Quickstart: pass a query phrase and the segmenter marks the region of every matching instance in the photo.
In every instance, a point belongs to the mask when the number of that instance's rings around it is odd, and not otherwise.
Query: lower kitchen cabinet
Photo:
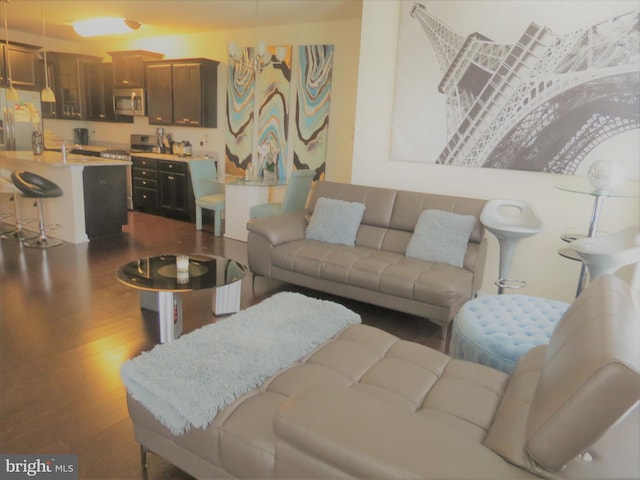
[[[193,222],[195,221],[195,202],[187,162],[182,161],[158,160],[141,157],[132,156],[133,205],[135,210]]]
[[[192,221],[191,209],[189,200],[194,199],[188,174],[188,164],[184,162],[178,162],[161,160],[158,162],[159,180],[159,197],[160,205],[163,215],[170,217]]]
[[[97,166],[83,169],[83,181],[85,216],[85,226],[87,235],[90,239],[122,233],[122,226],[128,224],[126,167],[114,166]]]
[[[157,160],[132,156],[131,161],[132,161],[133,203],[133,210],[156,214],[159,213],[158,194],[158,177]]]

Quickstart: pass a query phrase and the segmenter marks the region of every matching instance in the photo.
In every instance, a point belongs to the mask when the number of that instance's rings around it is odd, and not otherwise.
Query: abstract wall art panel
[[[258,98],[258,118],[257,147],[266,143],[277,151],[276,170],[279,179],[285,180],[287,175],[285,163],[287,156],[287,147],[289,116],[289,106],[291,87],[291,46],[287,46],[283,62],[273,62],[267,66],[258,74],[256,86]],[[275,60],[276,47],[267,47],[272,60]]]
[[[255,48],[251,47],[240,49],[241,62],[231,62],[228,69],[227,86],[227,122],[225,162],[226,174],[243,176],[249,166],[259,167],[257,150],[260,145],[269,144],[271,151],[277,151],[276,165],[278,176],[282,179],[286,178],[287,139],[288,135],[289,109],[291,90],[291,46],[279,47],[286,54],[281,62],[276,59],[276,47],[268,47],[267,51],[270,61],[257,71],[253,68]],[[257,174],[262,175],[261,167]]]
[[[421,0],[401,2],[391,147],[391,160],[570,174],[579,173],[599,155],[625,155],[636,175],[640,161],[640,17],[637,2],[575,0],[559,2],[546,0],[509,2],[490,0]]]
[[[330,96],[332,85],[333,53],[334,45],[308,45],[299,47],[298,51],[297,86],[295,112],[295,122],[296,134],[292,141],[294,150],[293,164],[295,169],[311,169],[316,172],[315,180],[324,179],[325,172],[329,118]]]
[[[227,70],[227,82],[226,111],[227,127],[225,137],[225,174],[244,176],[244,172],[252,160],[255,99],[255,77],[253,69],[231,62]],[[255,48],[242,48],[240,53],[243,64],[251,64]]]

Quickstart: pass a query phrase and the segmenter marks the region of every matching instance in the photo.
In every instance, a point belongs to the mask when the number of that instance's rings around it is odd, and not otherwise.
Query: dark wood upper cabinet
[[[52,118],[78,120],[87,120],[86,79],[84,75],[85,65],[101,65],[101,58],[99,57],[58,52],[48,52],[47,57],[49,84],[56,96],[56,103],[43,103],[43,117]]]
[[[217,68],[219,62],[206,59],[181,59],[176,60],[148,63],[146,67],[147,73],[147,96],[149,123],[161,125],[174,125],[213,128],[217,127]]]
[[[36,73],[38,55],[36,47],[29,47],[9,44],[11,45],[2,44],[0,50],[0,86],[9,86],[9,77],[8,58],[11,62],[11,78],[14,88],[19,89],[38,90],[38,77]],[[9,55],[7,55],[7,47],[9,51]]]
[[[84,91],[86,110],[86,119],[96,121],[128,123],[133,123],[133,117],[120,115],[116,115],[113,106],[113,71],[111,63],[87,63],[83,65],[84,85],[85,89]]]
[[[147,84],[147,106],[148,120],[150,124],[161,125],[173,125],[173,107],[172,84],[172,63],[154,63],[146,66]]]
[[[163,54],[152,52],[138,50],[134,51],[129,51],[107,52],[112,56],[113,74],[113,80],[114,88],[143,88],[145,84],[145,73],[144,62],[161,59]]]

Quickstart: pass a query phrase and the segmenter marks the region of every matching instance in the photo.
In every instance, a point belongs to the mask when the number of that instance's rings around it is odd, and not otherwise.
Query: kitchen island
[[[41,155],[36,155],[29,151],[0,151],[0,168],[10,171],[23,170],[40,175],[54,182],[62,189],[63,193],[61,197],[45,199],[43,203],[46,223],[58,226],[47,235],[73,243],[82,243],[94,238],[121,232],[121,228],[127,221],[126,195],[127,191],[126,169],[132,162],[69,153],[65,162],[60,151],[46,151]],[[19,196],[21,210],[23,218],[37,218],[37,212],[33,205],[33,200]],[[13,212],[8,195],[1,195],[0,200],[0,211]]]

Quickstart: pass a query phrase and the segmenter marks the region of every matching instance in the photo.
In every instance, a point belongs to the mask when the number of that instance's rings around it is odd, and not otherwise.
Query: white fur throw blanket
[[[169,343],[157,345],[151,350],[123,363],[120,371],[123,382],[129,393],[146,408],[175,435],[183,434],[192,427],[205,428],[222,408],[230,404],[241,395],[258,386],[267,378],[300,359],[347,326],[361,322],[359,315],[336,303],[307,297],[298,293],[281,292],[228,318],[200,328]]]

